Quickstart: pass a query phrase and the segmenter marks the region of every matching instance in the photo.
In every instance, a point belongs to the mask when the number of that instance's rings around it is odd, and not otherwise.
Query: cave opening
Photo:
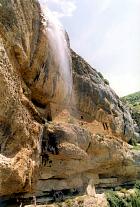
[[[113,179],[118,178],[117,176],[104,174],[99,174],[99,179],[106,179],[115,178]]]

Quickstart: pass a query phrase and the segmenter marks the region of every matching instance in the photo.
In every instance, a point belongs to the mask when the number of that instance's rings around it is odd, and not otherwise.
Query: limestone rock
[[[61,190],[65,189],[70,191],[85,192],[90,179],[97,185],[109,185],[118,184],[133,177],[137,176],[139,171],[138,166],[133,159],[138,159],[139,155],[135,156],[131,151],[127,142],[131,139],[134,134],[134,128],[132,119],[128,109],[124,107],[119,98],[99,73],[90,66],[80,57],[72,51],[70,52],[68,37],[66,39],[65,43],[67,47],[67,60],[70,64],[69,71],[71,75],[71,66],[73,69],[73,93],[71,94],[69,88],[66,84],[60,71],[60,63],[57,57],[57,48],[55,55],[48,37],[48,21],[46,21],[41,11],[38,1],[34,0],[0,0],[0,196],[12,195],[16,193],[29,193],[25,196],[29,196],[33,194],[42,195],[51,190]],[[75,121],[76,120],[75,124],[69,123],[62,123],[61,114],[65,108]],[[91,124],[92,130],[85,129],[87,124]],[[54,118],[60,115],[59,124]],[[77,124],[81,120],[81,125]],[[57,35],[54,31],[54,37]]]
[[[101,74],[94,69],[85,61],[78,55],[73,51],[72,52],[73,73],[74,81],[74,87],[75,103],[76,107],[80,112],[83,116],[85,120],[96,120],[104,125],[104,127],[107,131],[110,128],[113,134],[120,136],[126,141],[128,141],[134,136],[134,132],[133,121],[131,115],[129,111],[122,103],[119,98],[116,94],[105,81],[105,80]]]
[[[137,141],[140,142],[140,112],[135,110],[132,110],[132,116],[135,121],[135,126],[134,124],[135,130],[135,136]]]
[[[87,195],[95,197],[96,193],[95,189],[95,185],[94,180],[90,179],[92,180],[89,180],[89,183],[87,187]]]
[[[66,124],[62,123],[64,124],[51,125],[51,130],[49,126],[47,126],[44,131],[43,142],[42,140],[43,145],[42,164],[42,168],[40,172],[40,177],[36,189],[37,195],[43,195],[43,192],[47,191],[80,188],[80,187],[84,189],[87,185],[87,191],[89,191],[89,184],[91,180],[96,185],[103,183],[107,185],[116,183],[116,185],[124,181],[129,177],[129,180],[133,180],[137,175],[137,171],[134,166],[133,159],[133,155],[130,151],[128,145],[121,140],[114,137],[110,137],[98,135],[93,135],[86,130],[74,125],[70,124]]]

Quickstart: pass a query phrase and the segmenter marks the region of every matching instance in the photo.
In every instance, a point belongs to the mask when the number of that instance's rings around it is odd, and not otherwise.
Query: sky
[[[120,96],[124,96],[133,92],[140,91],[140,0],[40,0],[47,13],[47,6],[60,21],[63,25],[69,35],[71,44],[71,48],[73,49],[88,62],[91,66],[99,71],[103,74],[105,78],[109,80],[111,86],[116,92]]]

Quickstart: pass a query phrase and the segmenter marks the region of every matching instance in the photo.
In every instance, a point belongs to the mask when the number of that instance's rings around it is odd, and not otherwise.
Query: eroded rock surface
[[[116,135],[121,136],[125,141],[129,141],[134,135],[134,131],[133,122],[129,111],[121,101],[114,91],[112,90],[106,81],[101,74],[94,69],[78,55],[74,52],[72,50],[73,71],[74,83],[75,95],[77,100],[76,102],[76,106],[78,110],[82,113],[83,113],[83,117],[88,118],[91,120],[96,120],[102,124],[105,130],[111,129],[112,133]]]
[[[108,136],[93,135],[89,132],[84,129],[74,125],[70,124],[63,124],[65,123],[52,126],[45,126],[44,130],[42,155],[42,167],[40,177],[38,182],[36,191],[40,194],[46,193],[45,191],[69,189],[81,188],[84,187],[86,191],[86,187],[91,180],[97,185],[103,182],[107,185],[107,183],[120,183],[128,178],[133,180],[137,175],[137,171],[133,164],[133,157],[127,144],[120,139],[114,137]]]
[[[51,190],[59,190],[68,189],[71,191],[78,191],[85,190],[92,182],[96,185],[117,185],[122,182],[134,179],[138,174],[138,164],[134,163],[134,158],[138,159],[139,155],[135,156],[131,151],[127,143],[134,135],[134,130],[133,121],[129,112],[123,105],[118,97],[99,73],[90,66],[79,56],[74,52],[69,50],[69,42],[67,42],[67,54],[68,61],[73,70],[73,93],[71,94],[69,90],[65,90],[65,82],[60,71],[60,62],[56,57],[57,53],[52,52],[47,31],[48,25],[42,14],[39,4],[36,0],[21,0],[17,1],[9,0],[0,0],[0,196],[10,195],[16,193],[28,193],[26,196],[33,194],[42,195]],[[63,123],[60,116],[59,122],[53,121],[64,109],[67,110],[74,120],[81,121],[80,124],[70,124],[68,120]],[[89,122],[91,130],[85,129]]]

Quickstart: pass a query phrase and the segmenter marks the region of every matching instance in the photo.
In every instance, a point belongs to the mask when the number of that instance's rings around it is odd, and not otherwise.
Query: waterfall
[[[64,98],[67,103],[69,98],[70,99],[72,92],[72,87],[73,83],[72,78],[72,68],[70,51],[66,33],[63,27],[59,21],[56,17],[54,17],[49,9],[47,9],[47,11],[42,11],[44,12],[44,16],[46,20],[46,26],[48,42],[50,50],[50,56],[51,62],[55,63],[56,67],[51,68],[51,69],[50,73],[53,74],[54,72],[54,79],[57,79],[57,87],[59,87],[59,89],[56,89],[57,93],[61,93],[61,96],[63,93],[63,100]],[[52,84],[53,86],[53,82],[52,80]],[[43,6],[42,9],[43,10]],[[61,88],[61,92],[60,90]]]

